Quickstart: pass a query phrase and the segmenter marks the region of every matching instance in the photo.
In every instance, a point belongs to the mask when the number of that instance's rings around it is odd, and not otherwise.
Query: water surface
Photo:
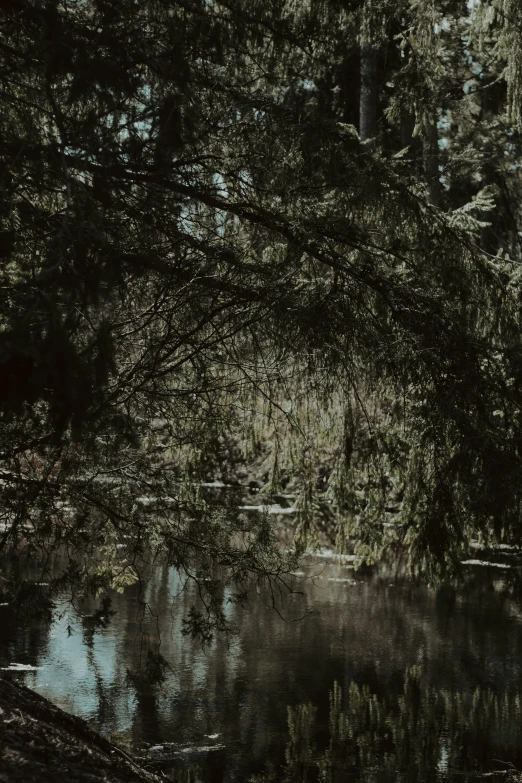
[[[479,773],[498,771],[498,781],[509,763],[522,769],[522,615],[517,604],[501,595],[502,569],[469,565],[464,583],[431,589],[396,578],[390,570],[355,572],[352,563],[327,557],[304,568],[311,581],[297,575],[292,584],[305,595],[286,595],[280,607],[283,619],[272,608],[267,594],[253,592],[248,609],[224,601],[230,621],[240,629],[235,637],[219,638],[206,648],[182,635],[182,620],[195,598],[174,569],[158,568],[141,596],[135,585],[113,599],[114,616],[108,627],[92,634],[87,621],[79,619],[65,599],[58,603],[53,623],[21,624],[11,606],[0,606],[0,665],[20,664],[37,667],[34,671],[13,674],[64,709],[86,719],[97,730],[177,780],[210,781],[415,781],[480,780]],[[128,680],[127,670],[135,671],[161,640],[161,652],[171,667],[160,687]],[[158,618],[143,610],[143,599],[157,610]]]

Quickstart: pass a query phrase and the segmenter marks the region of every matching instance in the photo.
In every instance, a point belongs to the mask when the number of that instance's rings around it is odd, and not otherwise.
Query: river
[[[158,611],[158,620],[143,610],[136,585],[113,597],[114,615],[106,628],[91,633],[87,618],[80,619],[66,600],[57,602],[53,622],[22,623],[11,606],[0,606],[0,666],[27,668],[13,675],[66,710],[86,719],[92,727],[176,781],[252,781],[362,781],[366,783],[481,780],[483,772],[499,772],[486,780],[502,780],[509,763],[522,769],[522,613],[518,604],[502,593],[503,568],[469,565],[461,582],[431,589],[396,576],[388,566],[355,572],[352,562],[326,555],[313,559],[294,577],[293,586],[304,593],[285,596],[277,614],[263,591],[254,592],[246,609],[225,601],[226,613],[238,632],[204,647],[182,634],[182,621],[195,597],[174,569],[157,568],[141,596]],[[128,678],[127,671],[137,671],[149,644],[156,645],[161,638],[161,653],[170,665],[163,684],[153,686]]]

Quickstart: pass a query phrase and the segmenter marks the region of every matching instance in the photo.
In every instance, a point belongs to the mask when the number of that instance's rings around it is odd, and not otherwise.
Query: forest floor
[[[44,698],[14,680],[10,675],[0,673],[0,783],[57,783],[97,783],[101,781],[108,783],[157,783],[164,779],[141,768],[122,751],[90,729],[85,721],[66,713]]]

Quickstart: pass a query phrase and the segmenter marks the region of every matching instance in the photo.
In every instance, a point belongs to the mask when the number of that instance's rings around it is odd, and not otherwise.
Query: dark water
[[[179,781],[415,781],[480,780],[478,773],[500,771],[487,780],[504,780],[505,763],[522,769],[522,614],[515,603],[499,595],[503,570],[469,566],[464,584],[430,589],[395,579],[391,572],[355,572],[349,562],[329,559],[306,570],[317,578],[303,585],[305,596],[287,596],[283,604],[284,621],[270,607],[266,596],[254,594],[248,609],[225,603],[230,618],[240,629],[237,637],[219,639],[206,649],[182,635],[182,619],[194,599],[174,570],[158,569],[146,589],[145,600],[159,610],[159,625],[143,608],[134,585],[114,598],[112,624],[92,635],[65,600],[58,605],[54,622],[21,627],[11,606],[0,607],[0,665],[23,664],[39,667],[37,671],[13,674],[66,710],[85,718],[94,728]],[[161,637],[161,652],[172,667],[162,685],[128,684],[127,669],[136,670],[149,644],[156,645]],[[310,609],[314,612],[301,621],[294,620]]]

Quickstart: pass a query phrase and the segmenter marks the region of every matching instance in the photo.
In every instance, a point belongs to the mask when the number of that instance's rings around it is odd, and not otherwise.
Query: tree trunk
[[[440,206],[441,194],[441,188],[439,168],[439,152],[437,127],[435,121],[428,122],[423,142],[424,172],[427,185],[427,202],[436,207]]]
[[[488,210],[481,213],[480,218],[481,220],[490,224],[481,228],[480,235],[480,245],[483,250],[492,255],[496,255],[499,245],[494,226],[495,214],[495,210]],[[483,171],[483,176],[482,183],[483,187],[493,184],[494,180],[494,174],[487,165]],[[511,234],[513,234],[513,226],[511,226]]]
[[[377,131],[377,102],[378,96],[377,73],[377,52],[370,40],[363,37],[361,45],[360,68],[360,75],[361,79],[360,90],[360,106],[359,129],[360,139],[364,141],[375,136]]]
[[[482,213],[480,219],[491,224],[482,228],[480,234],[480,244],[481,248],[491,255],[495,255],[499,247],[499,240],[494,224],[496,215],[494,210],[489,210]],[[498,94],[495,87],[490,82],[488,89],[481,90],[478,94],[481,107],[481,120],[485,123],[492,123],[499,111],[498,102]],[[489,186],[495,183],[495,167],[486,158],[482,172],[482,187]],[[516,220],[513,220],[510,229],[510,233],[516,245],[518,236]],[[510,204],[507,204],[505,208],[508,215],[513,217]]]
[[[401,148],[411,147],[413,143],[413,134],[415,123],[414,117],[408,112],[404,112],[401,117],[400,126],[400,132]]]

